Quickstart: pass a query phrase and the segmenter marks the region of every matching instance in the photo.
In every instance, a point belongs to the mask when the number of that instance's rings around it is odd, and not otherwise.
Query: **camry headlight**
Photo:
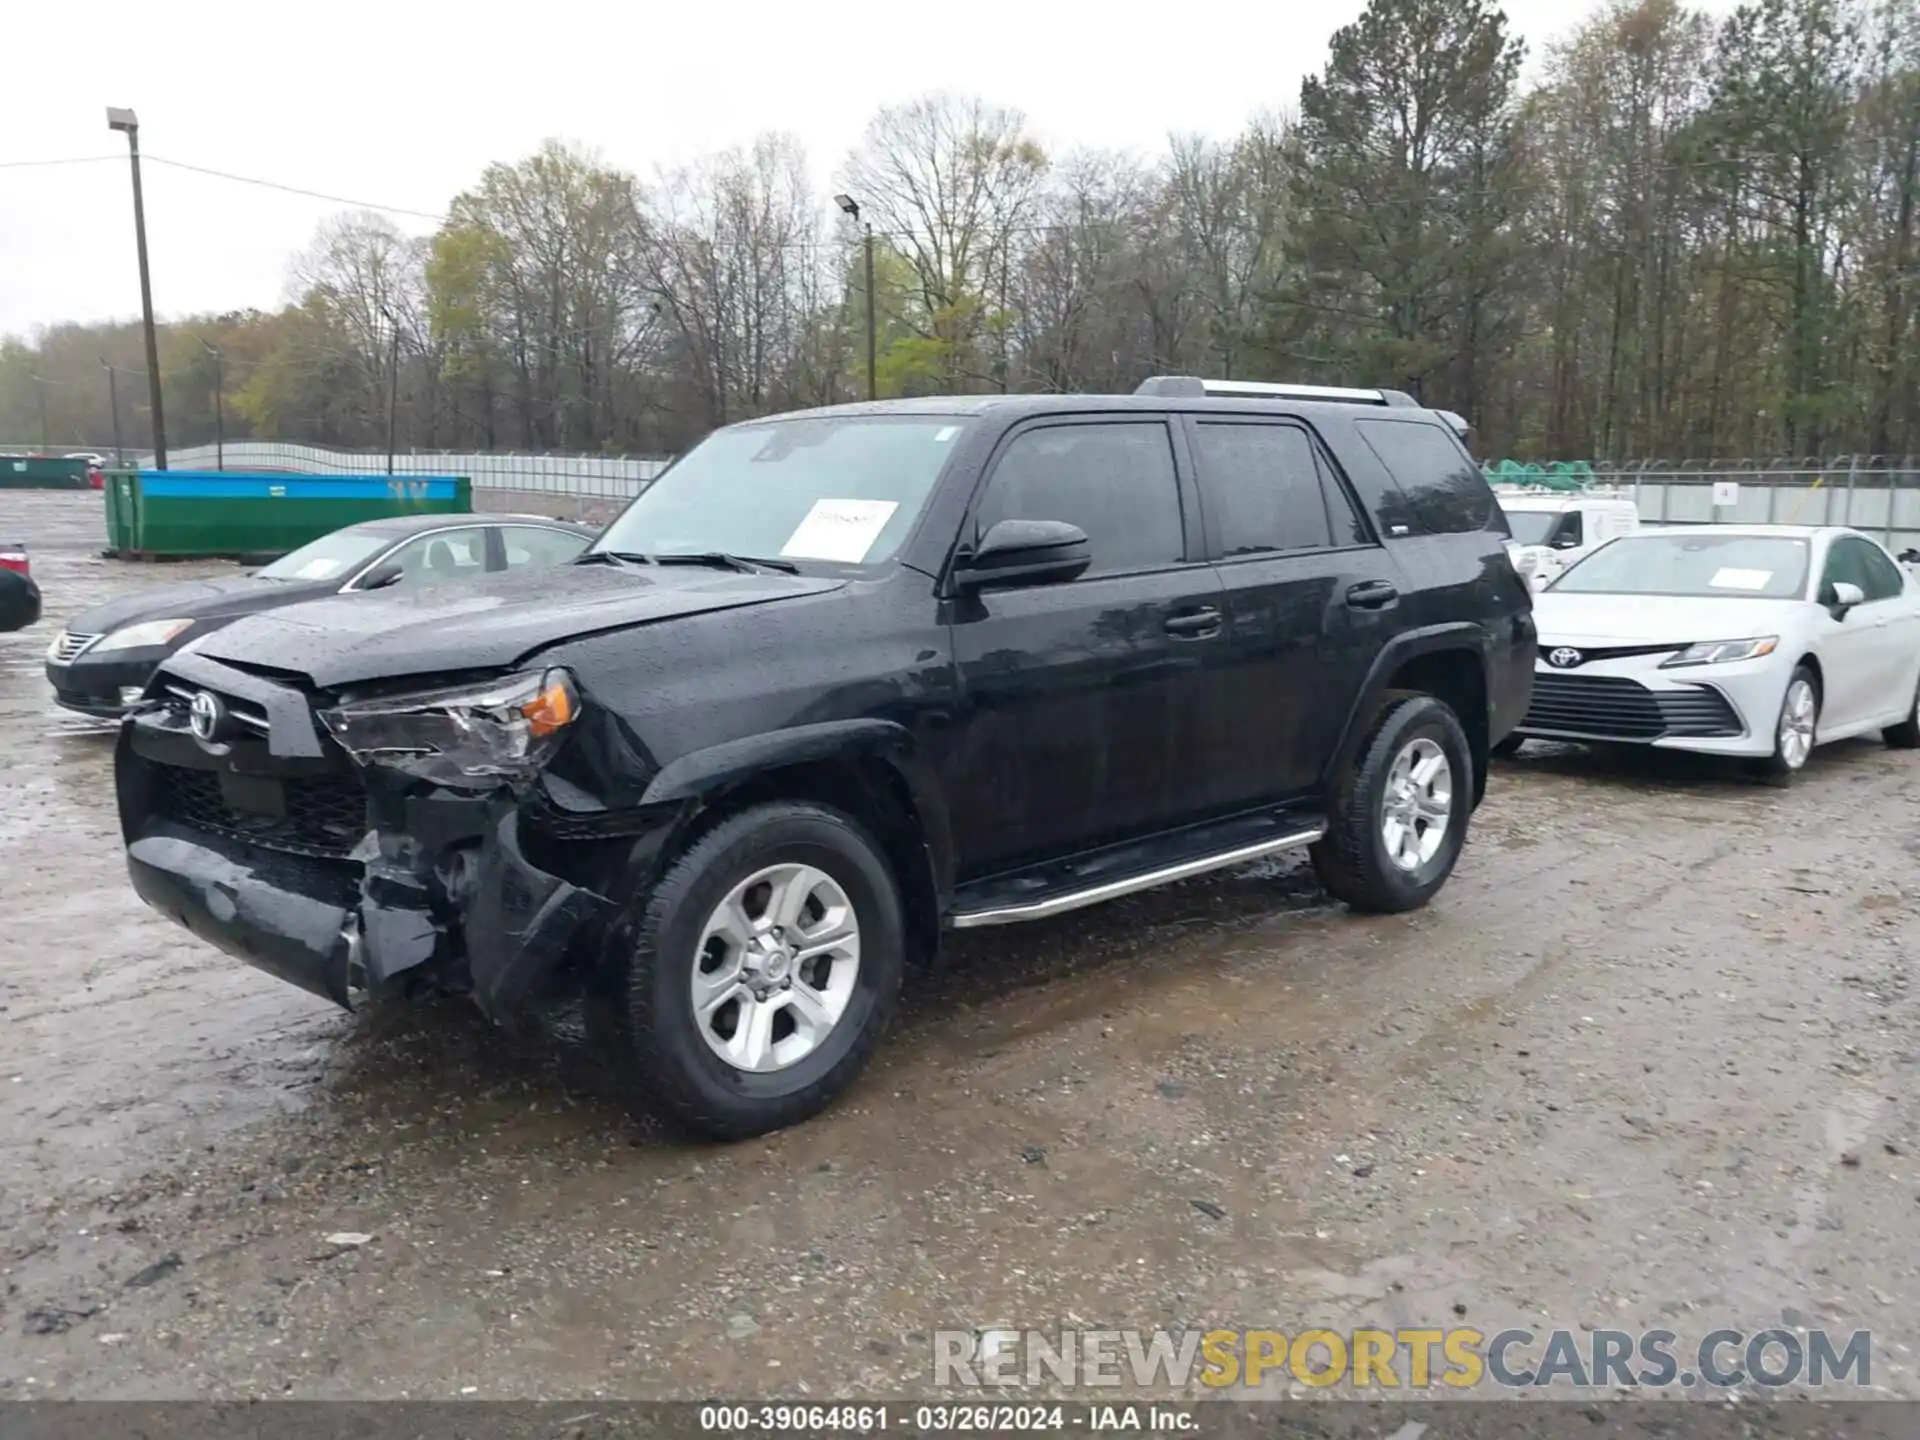
[[[90,648],[92,653],[161,646],[167,643],[195,623],[191,618],[170,618],[137,623],[112,631]]]
[[[1694,643],[1662,662],[1661,668],[1702,665],[1758,658],[1772,653],[1777,645],[1777,636],[1744,639]]]
[[[529,776],[550,758],[579,714],[579,697],[571,677],[564,669],[514,675],[492,682],[347,704],[320,713],[322,722],[357,764],[386,766],[437,784],[476,787]]]

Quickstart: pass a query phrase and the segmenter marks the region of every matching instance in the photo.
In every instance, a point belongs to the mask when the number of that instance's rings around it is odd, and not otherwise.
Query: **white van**
[[[1509,547],[1515,566],[1536,590],[1542,589],[1560,572],[1601,544],[1641,528],[1637,505],[1628,493],[1599,488],[1571,491],[1496,485],[1493,490],[1512,531],[1513,541]]]

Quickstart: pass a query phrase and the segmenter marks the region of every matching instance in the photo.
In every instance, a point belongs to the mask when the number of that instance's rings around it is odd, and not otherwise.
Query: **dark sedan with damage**
[[[88,610],[52,638],[44,664],[58,704],[73,711],[110,719],[119,715],[142,693],[156,666],[184,646],[244,616],[328,596],[475,579],[487,574],[542,568],[570,560],[583,550],[596,531],[567,521],[520,515],[455,516],[441,515],[382,518],[338,529],[250,574],[140,590]]]

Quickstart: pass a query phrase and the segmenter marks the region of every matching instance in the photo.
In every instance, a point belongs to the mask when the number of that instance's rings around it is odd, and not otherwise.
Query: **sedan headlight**
[[[1662,662],[1661,668],[1703,665],[1759,658],[1772,653],[1777,646],[1778,637],[1769,636],[1745,639],[1694,643]]]
[[[196,622],[189,618],[169,618],[138,623],[112,631],[91,647],[91,653],[164,646]]]
[[[556,667],[543,672],[515,675],[493,682],[348,704],[320,713],[322,722],[357,764],[386,766],[434,783],[457,787],[480,788],[530,776],[549,760],[579,713],[578,695],[570,674]]]

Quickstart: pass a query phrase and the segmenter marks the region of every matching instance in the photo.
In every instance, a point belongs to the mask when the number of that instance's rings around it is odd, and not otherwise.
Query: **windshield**
[[[1805,539],[1745,534],[1691,534],[1682,532],[1624,537],[1600,548],[1567,570],[1549,588],[1555,592],[1629,594],[1694,597],[1798,598],[1802,594],[1807,571],[1809,543]]]
[[[592,550],[649,555],[724,553],[741,557],[872,565],[891,556],[911,529],[966,422],[951,417],[858,415],[773,421],[717,431],[666,470],[605,531]]]
[[[343,577],[366,562],[391,542],[391,538],[343,529],[322,537],[255,572],[257,577],[285,581],[322,581]]]
[[[1508,510],[1503,507],[1514,541],[1526,545],[1540,545],[1546,543],[1560,517],[1559,511]]]

